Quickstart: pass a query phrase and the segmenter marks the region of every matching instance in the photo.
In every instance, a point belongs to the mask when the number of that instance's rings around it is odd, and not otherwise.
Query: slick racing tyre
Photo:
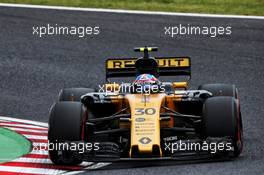
[[[210,137],[215,138],[220,138],[227,137],[231,139],[232,140],[232,144],[234,147],[234,157],[238,157],[242,151],[243,143],[243,138],[242,121],[240,113],[240,108],[237,100],[233,97],[223,97],[219,96],[221,97],[212,97],[207,99],[204,104],[203,109],[203,126],[204,134],[206,138]]]
[[[48,138],[50,144],[51,142],[55,148],[54,144],[58,143],[62,143],[65,141],[82,141],[82,132],[84,128],[85,110],[82,104],[78,102],[59,102],[52,106],[50,113],[49,123]],[[71,155],[73,154],[72,150],[67,150],[49,149],[49,156],[51,160],[54,164],[67,165],[73,165],[80,164],[82,161],[77,158],[75,158]]]
[[[66,89],[62,89],[59,94],[59,101],[79,101],[77,102],[81,101],[81,96],[88,93],[95,92],[95,90],[90,88],[64,88]]]
[[[228,96],[233,97],[237,99],[238,97],[237,89],[236,89],[235,85],[223,84],[203,84],[205,85],[200,85],[198,88],[198,90],[206,90],[212,93],[213,96]]]

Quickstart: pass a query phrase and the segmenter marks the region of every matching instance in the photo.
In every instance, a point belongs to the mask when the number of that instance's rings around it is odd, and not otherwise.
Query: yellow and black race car
[[[188,81],[162,82],[158,79],[164,76],[172,77],[174,79],[180,76],[191,77],[191,61],[189,57],[160,57],[154,58],[149,56],[149,51],[157,51],[156,47],[134,48],[135,51],[143,52],[144,56],[140,58],[106,59],[106,84],[100,85],[98,90],[87,88],[69,88],[61,90],[58,102],[51,107],[50,113],[48,139],[49,143],[49,156],[53,163],[68,165],[78,164],[84,161],[97,161],[140,160],[172,160],[203,159],[225,157],[238,157],[242,151],[243,144],[242,121],[237,89],[234,85],[220,84],[207,84],[199,86],[197,90],[187,90]],[[118,77],[134,77],[134,81],[127,83],[116,83],[111,80]]]

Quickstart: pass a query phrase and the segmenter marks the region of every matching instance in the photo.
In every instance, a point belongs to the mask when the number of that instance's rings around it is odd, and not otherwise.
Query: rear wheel
[[[213,96],[226,96],[233,97],[237,99],[238,97],[237,89],[236,89],[235,85],[224,84],[220,84],[220,83],[218,84],[208,84],[200,85],[198,88],[198,90],[206,90],[212,93]]]
[[[66,89],[62,89],[59,94],[59,101],[81,101],[81,96],[86,94],[88,93],[95,92],[95,90],[90,88],[64,88]]]
[[[49,124],[48,137],[49,143],[55,144],[58,143],[62,143],[66,141],[81,141],[84,127],[84,122],[86,117],[85,114],[85,110],[82,104],[78,102],[59,102],[52,106],[50,113]],[[71,150],[67,150],[49,149],[49,156],[51,160],[54,164],[69,165],[73,165],[80,164],[82,161],[72,156],[73,152]]]
[[[205,137],[227,137],[231,138],[232,142],[232,144],[234,147],[234,157],[238,157],[239,155],[242,151],[243,139],[242,122],[239,105],[237,100],[233,97],[211,97],[206,100],[204,104],[203,111],[203,121],[204,133]]]

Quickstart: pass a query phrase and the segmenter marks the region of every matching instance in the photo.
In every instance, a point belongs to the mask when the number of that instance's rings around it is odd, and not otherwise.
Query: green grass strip
[[[0,163],[7,162],[19,157],[20,157],[28,153],[31,149],[31,143],[26,138],[19,134],[15,132],[4,128],[0,128]]]
[[[42,5],[49,5],[68,6],[79,7],[102,8],[119,9],[142,10],[158,11],[177,12],[186,12],[199,13],[222,14],[226,14],[249,15],[257,15],[264,16],[264,0],[0,0],[0,2],[9,3],[35,4]]]

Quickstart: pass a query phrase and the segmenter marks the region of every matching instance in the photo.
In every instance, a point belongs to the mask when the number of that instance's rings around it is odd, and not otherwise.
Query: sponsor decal
[[[149,144],[152,140],[150,138],[146,137],[142,137],[139,141],[140,143],[145,144]]]
[[[185,67],[189,67],[190,65],[190,59],[188,58],[178,58],[174,57],[176,58],[156,58],[159,67],[162,68]],[[108,70],[109,69],[134,69],[135,67],[136,58],[131,58],[127,59],[108,59],[106,65]]]
[[[145,118],[136,118],[136,122],[144,122],[145,120]]]

